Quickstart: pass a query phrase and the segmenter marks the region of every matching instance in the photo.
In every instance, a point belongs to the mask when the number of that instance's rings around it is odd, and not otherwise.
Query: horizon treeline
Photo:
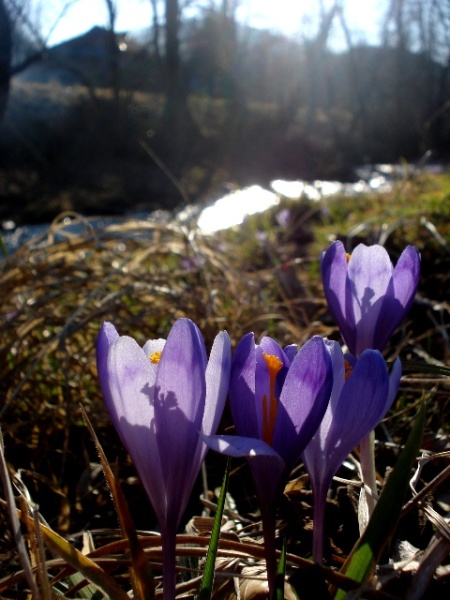
[[[50,48],[32,36],[18,10],[22,0],[0,0],[0,28],[8,19],[11,43],[8,55],[4,34],[0,60],[10,65],[8,82],[4,77],[0,107],[6,110],[0,129],[0,146],[5,157],[2,167],[31,164],[51,187],[50,195],[67,182],[77,188],[90,187],[93,178],[103,190],[102,181],[117,178],[113,204],[119,205],[124,199],[154,206],[173,206],[180,202],[180,187],[188,198],[198,199],[226,181],[241,186],[255,181],[264,184],[272,178],[325,178],[351,179],[354,166],[382,162],[414,161],[430,150],[435,160],[448,160],[450,143],[450,4],[424,0],[388,0],[379,44],[371,47],[347,27],[343,4],[337,1],[323,9],[315,32],[296,39],[238,24],[236,14],[237,3],[223,0],[198,11],[196,18],[185,18],[177,0],[154,3],[154,19],[138,38],[116,31],[117,5],[107,0],[109,25]],[[330,50],[331,36],[339,31],[346,43],[341,53]],[[62,84],[67,92],[57,92]]]

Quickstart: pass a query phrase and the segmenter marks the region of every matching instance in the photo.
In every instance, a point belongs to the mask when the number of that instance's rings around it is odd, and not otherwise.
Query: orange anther
[[[149,358],[152,364],[157,364],[160,362],[161,356],[161,351],[159,351],[152,353],[149,357]]]
[[[278,400],[275,394],[275,388],[276,378],[283,365],[282,361],[277,356],[263,353],[263,357],[267,365],[269,373],[269,389],[270,397],[268,401],[266,394],[262,397],[263,423],[263,440],[269,444],[272,443],[274,429],[278,407]]]

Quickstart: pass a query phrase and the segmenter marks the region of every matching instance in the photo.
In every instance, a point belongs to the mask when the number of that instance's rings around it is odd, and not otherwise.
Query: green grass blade
[[[283,542],[280,558],[277,570],[275,585],[274,596],[274,600],[284,600],[285,581],[286,565],[286,542],[284,538]]]
[[[104,600],[106,597],[98,588],[91,584],[87,584],[80,589],[78,589],[76,593],[77,597],[81,600]],[[72,588],[78,585],[83,583],[86,579],[79,573],[75,573],[68,577],[68,582]]]
[[[378,501],[366,529],[353,550],[342,571],[348,577],[360,583],[366,581],[373,571],[382,551],[394,532],[399,518],[411,476],[411,470],[416,458],[419,453],[425,419],[425,408],[423,403],[407,442],[399,457]],[[342,590],[338,590],[335,600],[343,600],[346,593]]]
[[[429,364],[424,362],[406,361],[402,361],[402,369],[405,373],[407,371],[412,372],[425,373],[440,376],[445,376],[450,377],[450,367],[443,365]]]
[[[218,500],[217,508],[206,558],[205,566],[203,574],[200,593],[199,600],[210,600],[212,593],[215,570],[215,564],[219,543],[222,518],[228,486],[230,466],[230,458],[227,458],[226,468],[222,485]]]
[[[3,236],[0,235],[0,252],[4,255],[2,256],[7,257],[9,254],[8,249],[4,240]]]

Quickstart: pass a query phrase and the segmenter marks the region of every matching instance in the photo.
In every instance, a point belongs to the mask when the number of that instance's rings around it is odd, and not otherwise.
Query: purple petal
[[[153,340],[149,340],[144,344],[143,349],[146,355],[150,358],[153,354],[157,353],[161,353],[164,348],[166,341],[165,339],[159,339]]]
[[[96,350],[97,358],[97,367],[101,388],[107,404],[112,405],[112,400],[110,395],[108,375],[107,372],[107,363],[109,350],[112,344],[119,338],[119,334],[113,324],[108,322],[104,322],[101,327],[100,331],[97,338]]]
[[[379,352],[374,350],[365,350],[358,360],[350,376],[345,383],[340,394],[332,408],[333,416],[329,423],[329,429],[323,436],[322,441],[325,437],[324,458],[327,464],[327,469],[333,475],[348,455],[370,431],[376,427],[384,414],[389,394],[389,377],[385,361]]]
[[[366,349],[356,363],[351,375],[341,388],[341,393],[337,395],[333,392],[326,414],[317,432],[303,453],[303,458],[309,474],[315,486],[328,486],[337,470],[348,455],[370,431],[374,429],[387,411],[394,398],[400,378],[401,368],[399,363],[395,363],[390,380],[384,359],[378,351]],[[336,372],[335,381],[339,382]]]
[[[277,356],[284,365],[286,362],[286,356],[284,352],[279,345],[272,337],[264,336],[261,340],[259,346],[264,353],[270,355]]]
[[[287,374],[290,363],[284,352],[275,340],[265,336],[255,350],[256,359],[255,382],[255,407],[258,423],[258,436],[267,442],[272,443],[272,434],[275,423],[275,419],[271,413],[279,404],[278,400]],[[269,368],[267,360],[274,364]],[[279,359],[274,361],[273,358]]]
[[[339,401],[345,381],[344,355],[340,346],[336,341],[325,340],[326,346],[331,358],[333,373],[333,385],[330,400],[321,423],[313,437],[304,450],[302,457],[312,482],[314,492],[317,486],[323,482],[327,490],[334,473],[330,471],[326,456],[328,435],[333,419],[333,414],[339,410]]]
[[[228,393],[229,385],[231,362],[231,349],[229,337],[226,332],[221,332],[216,337],[214,341],[205,375],[206,385],[206,395],[204,412],[203,417],[201,434],[206,435],[214,434],[219,426]],[[192,460],[193,470],[191,476],[194,481],[197,474],[197,466],[203,462],[208,448],[201,436],[199,436],[196,448],[192,448]]]
[[[221,332],[216,337],[214,341],[205,375],[206,379],[206,399],[202,425],[202,432],[207,435],[214,433],[217,429],[221,418],[228,393],[230,376],[231,362],[231,348],[229,336],[226,332]]]
[[[333,380],[332,365],[330,355],[321,337],[317,336],[306,343],[300,350],[292,363],[285,380],[281,394],[275,427],[273,445],[283,458],[289,467],[293,466],[317,429],[323,417],[330,398]]]
[[[344,359],[346,358],[343,354],[342,349],[338,342],[332,340],[324,339],[325,346],[330,355],[333,373],[333,380],[332,395],[339,395],[345,382],[345,368]],[[350,360],[353,359],[353,365],[357,361],[349,355],[347,355]]]
[[[232,416],[238,435],[255,438],[259,437],[257,416],[255,402],[255,381],[256,359],[256,351],[253,333],[249,333],[241,339],[236,348],[233,356],[231,368],[230,387],[229,393],[230,397],[230,405]]]
[[[110,347],[108,355],[106,368],[107,376],[107,390],[104,394],[108,411],[117,430],[134,463],[159,519],[164,514],[164,490],[159,450],[154,433],[154,411],[153,398],[155,378],[155,372],[143,350],[131,337],[119,337]]]
[[[382,246],[376,245],[368,247],[363,244],[359,244],[352,253],[348,266],[348,278],[351,286],[352,302],[356,327],[356,346],[354,354],[359,357],[365,348],[374,348],[374,337],[377,330],[380,313],[384,301],[394,297],[391,282],[393,267],[387,252]]]
[[[322,558],[323,531],[326,494],[332,479],[341,464],[353,449],[378,423],[384,416],[391,405],[397,391],[401,373],[401,362],[396,360],[389,379],[385,363],[379,351],[369,350],[364,352],[359,360],[354,363],[353,371],[345,384],[344,356],[337,344],[326,343],[331,352],[334,370],[334,385],[330,402],[320,427],[303,453],[303,459],[311,480],[314,497],[314,542],[313,546],[314,560],[320,563]]]
[[[288,370],[292,361],[285,352],[274,339],[267,336],[262,338],[261,342],[257,348],[257,363],[258,361],[258,357],[262,355],[258,353],[258,349],[267,355],[271,355],[276,357],[281,361],[282,365],[276,379],[278,390],[276,390],[280,393]],[[297,345],[292,345],[285,347],[293,359],[296,355],[298,350]]]
[[[400,256],[393,273],[395,296],[404,307],[405,311],[409,310],[414,298],[418,285],[420,273],[420,255],[417,249],[412,246],[407,246]]]
[[[355,325],[352,296],[347,275],[348,266],[346,253],[342,242],[338,241],[331,244],[327,250],[323,253],[321,260],[321,271],[324,290],[325,295],[330,311],[333,315],[340,329],[342,336],[350,351],[354,353],[355,343]]]
[[[180,412],[188,421],[193,423],[200,429],[204,411],[205,393],[205,373],[207,365],[204,343],[195,324],[190,319],[179,319],[174,324],[170,332],[162,353],[157,371],[156,386],[158,396],[155,400],[155,416],[159,425],[159,412],[163,418]],[[170,419],[169,430],[175,421]],[[164,412],[158,409],[164,405]],[[181,422],[184,418],[179,414]]]
[[[373,347],[377,349],[382,350],[398,325],[403,321],[413,302],[419,280],[420,270],[420,255],[416,248],[408,246],[401,255],[394,270],[387,294],[382,303],[378,325],[375,332]]]
[[[402,373],[402,367],[401,362],[399,358],[397,358],[392,368],[389,378],[389,390],[384,409],[383,409],[381,418],[382,420],[392,405],[395,398],[397,394],[399,386]]]
[[[106,366],[107,384],[109,392],[105,396],[108,411],[115,423],[120,425],[120,421],[124,419],[131,425],[139,424],[149,427],[154,415],[153,401],[155,374],[146,355],[134,339],[124,336],[118,338],[109,348]]]
[[[298,345],[296,344],[290,344],[284,348],[284,352],[290,364],[293,361],[298,351]]]
[[[251,458],[257,456],[262,456],[271,457],[280,463],[281,473],[284,468],[284,462],[280,455],[268,444],[262,440],[255,438],[249,438],[241,436],[217,435],[206,436],[202,435],[203,439],[210,449],[223,454],[234,457],[242,457]]]
[[[205,383],[206,355],[203,341],[195,324],[188,319],[180,319],[174,323],[164,347],[158,367],[155,385],[155,422],[156,436],[163,467],[163,477],[167,494],[166,499],[168,507],[168,520],[179,520],[184,509],[201,465],[197,451],[204,410],[206,387]]]

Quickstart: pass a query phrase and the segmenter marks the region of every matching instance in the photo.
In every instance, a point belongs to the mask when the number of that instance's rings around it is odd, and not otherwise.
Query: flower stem
[[[360,458],[363,482],[371,491],[376,497],[376,490],[377,492],[376,483],[375,455],[374,452],[375,432],[371,431],[360,443]],[[372,513],[376,503],[374,496],[366,492],[364,496],[367,504],[367,514],[369,518]]]
[[[323,560],[324,542],[324,527],[325,519],[326,499],[328,488],[328,486],[315,486],[313,490],[313,559],[315,563],[322,564]]]
[[[276,521],[274,516],[275,511],[273,506],[267,506],[263,508],[264,504],[260,504],[262,522],[263,528],[264,546],[266,566],[269,591],[269,598],[272,598],[274,593],[275,587],[277,570],[276,551],[275,539]]]
[[[172,532],[171,530],[167,530],[161,534],[162,542],[163,566],[163,600],[175,600],[176,594],[176,532]]]

